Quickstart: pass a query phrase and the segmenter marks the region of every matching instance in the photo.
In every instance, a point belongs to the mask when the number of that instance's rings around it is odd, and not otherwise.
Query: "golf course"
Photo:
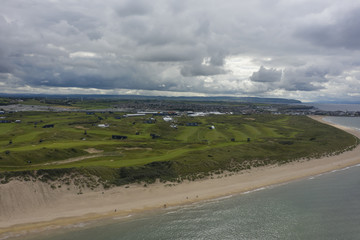
[[[228,114],[193,117],[183,113],[156,114],[151,113],[134,115],[116,112],[105,112],[77,111],[72,112],[28,111],[26,112],[9,112],[2,115],[7,121],[0,122],[0,180],[4,183],[13,177],[36,178],[46,181],[73,175],[95,176],[99,181],[107,186],[127,184],[133,182],[152,182],[157,179],[168,180],[194,179],[225,171],[238,171],[271,164],[279,164],[302,159],[308,159],[337,154],[355,147],[358,143],[358,139],[351,135],[333,127],[318,122],[306,116],[275,115],[269,114],[236,115]]]

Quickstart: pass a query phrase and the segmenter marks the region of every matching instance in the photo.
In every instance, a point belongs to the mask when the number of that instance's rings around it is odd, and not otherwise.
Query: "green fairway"
[[[293,116],[264,114],[247,116],[239,115],[213,115],[202,117],[174,116],[172,122],[165,122],[161,116],[154,116],[150,115],[124,118],[123,114],[106,112],[100,113],[72,112],[15,112],[6,114],[6,118],[13,121],[13,123],[0,123],[0,171],[19,171],[48,169],[88,168],[93,170],[97,168],[110,168],[114,170],[128,168],[128,171],[143,171],[138,178],[151,176],[155,177],[170,171],[173,177],[203,173],[220,170],[239,170],[254,166],[285,162],[306,157],[315,157],[341,151],[346,148],[357,144],[357,140],[351,135],[329,126],[317,122],[305,116]],[[125,137],[125,139],[112,139],[113,135]],[[150,174],[153,168],[157,169],[155,175]],[[14,123],[15,120],[21,120],[21,123]],[[164,167],[168,170],[159,171]]]

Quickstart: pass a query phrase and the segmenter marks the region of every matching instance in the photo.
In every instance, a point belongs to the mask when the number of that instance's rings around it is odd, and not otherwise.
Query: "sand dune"
[[[299,161],[279,166],[270,166],[257,168],[235,174],[230,176],[212,179],[205,179],[192,182],[186,182],[172,186],[167,186],[162,183],[151,184],[148,188],[141,185],[132,185],[128,188],[118,187],[107,190],[83,191],[83,194],[78,194],[79,190],[72,185],[69,190],[66,185],[53,190],[49,185],[39,182],[27,182],[13,181],[9,183],[0,185],[0,239],[2,234],[22,231],[23,233],[35,229],[40,229],[52,226],[59,226],[94,219],[120,215],[127,215],[138,211],[184,204],[248,191],[267,186],[286,182],[307,177],[353,165],[360,164],[360,145],[353,150],[340,155],[305,161]],[[331,124],[356,136],[360,138],[360,131]],[[321,117],[314,117],[314,119],[321,121]]]

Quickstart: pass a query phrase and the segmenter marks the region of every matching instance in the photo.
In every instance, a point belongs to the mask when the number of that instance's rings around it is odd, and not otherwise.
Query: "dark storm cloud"
[[[250,79],[255,82],[276,82],[281,80],[281,78],[282,72],[275,69],[266,69],[265,67],[261,66],[258,72],[254,72]]]
[[[224,74],[226,73],[226,71],[219,67],[208,65],[194,64],[196,65],[189,65],[185,66],[181,69],[181,73],[184,77],[201,76],[211,76],[215,75]]]
[[[322,91],[332,93],[332,86],[344,85],[340,94],[346,95],[348,90],[355,97],[357,89],[346,87],[347,81],[351,81],[351,86],[356,86],[359,80],[358,74],[360,66],[358,52],[359,44],[360,5],[348,0],[339,3],[335,1],[315,1],[305,0],[298,2],[256,0],[252,1],[222,1],[214,0],[184,1],[170,0],[138,1],[134,0],[80,1],[4,0],[0,12],[0,86],[7,91],[23,86],[36,89],[44,86],[48,87],[114,89],[130,89],[227,94],[255,94],[266,96],[281,92],[285,95],[300,92],[298,96],[305,96],[313,91]]]
[[[283,82],[279,85],[279,88],[289,91],[314,91],[318,90],[323,89],[323,87],[319,85],[314,85],[314,83],[317,83],[327,81],[324,77],[325,76],[320,76],[316,74],[309,74],[301,70],[287,70],[289,71],[284,71],[284,78]]]
[[[191,53],[187,54],[186,52],[178,52],[180,53],[170,51],[162,52],[152,52],[150,51],[143,55],[138,56],[138,59],[143,61],[156,62],[180,62],[184,61],[191,60]]]
[[[3,65],[1,66],[0,67],[0,73],[9,73],[10,71],[8,67]]]
[[[288,68],[283,71],[279,71],[275,69],[267,69],[261,65],[259,71],[253,73],[249,80],[254,82],[261,92],[279,89],[285,90],[290,92],[297,91],[309,92],[313,91],[317,91],[323,89],[322,83],[328,82],[327,75],[330,74],[331,70],[324,68],[319,67],[309,66],[298,68]]]
[[[296,35],[313,43],[320,46],[329,47],[341,47],[349,49],[360,49],[360,41],[357,40],[360,38],[360,8],[357,8],[350,11],[343,15],[336,16],[333,22],[307,25],[303,28],[299,29],[296,33]]]
[[[121,1],[124,2],[117,8],[117,12],[121,18],[122,17],[137,16],[142,16],[148,14],[150,11],[151,13],[152,6],[151,2],[144,0],[138,1],[129,0],[125,1]]]

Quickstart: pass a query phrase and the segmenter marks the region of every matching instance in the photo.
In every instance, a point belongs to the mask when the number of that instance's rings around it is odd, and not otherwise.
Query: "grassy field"
[[[322,124],[304,116],[294,116],[262,114],[258,115],[213,115],[202,117],[175,116],[173,122],[166,122],[159,116],[122,117],[123,113],[96,113],[88,114],[84,112],[16,112],[3,115],[13,123],[0,123],[0,176],[32,174],[36,173],[51,176],[66,174],[72,171],[84,174],[94,175],[113,184],[123,184],[134,181],[151,180],[157,178],[172,179],[205,175],[213,172],[225,170],[236,171],[248,168],[270,164],[287,162],[302,158],[309,158],[338,153],[357,144],[357,140],[351,135],[327,125]],[[127,136],[124,140],[112,139],[112,135]],[[198,126],[187,126],[195,122]],[[157,138],[152,138],[150,134],[155,134]],[[16,119],[22,122],[15,123]],[[43,128],[50,125],[54,127]]]

